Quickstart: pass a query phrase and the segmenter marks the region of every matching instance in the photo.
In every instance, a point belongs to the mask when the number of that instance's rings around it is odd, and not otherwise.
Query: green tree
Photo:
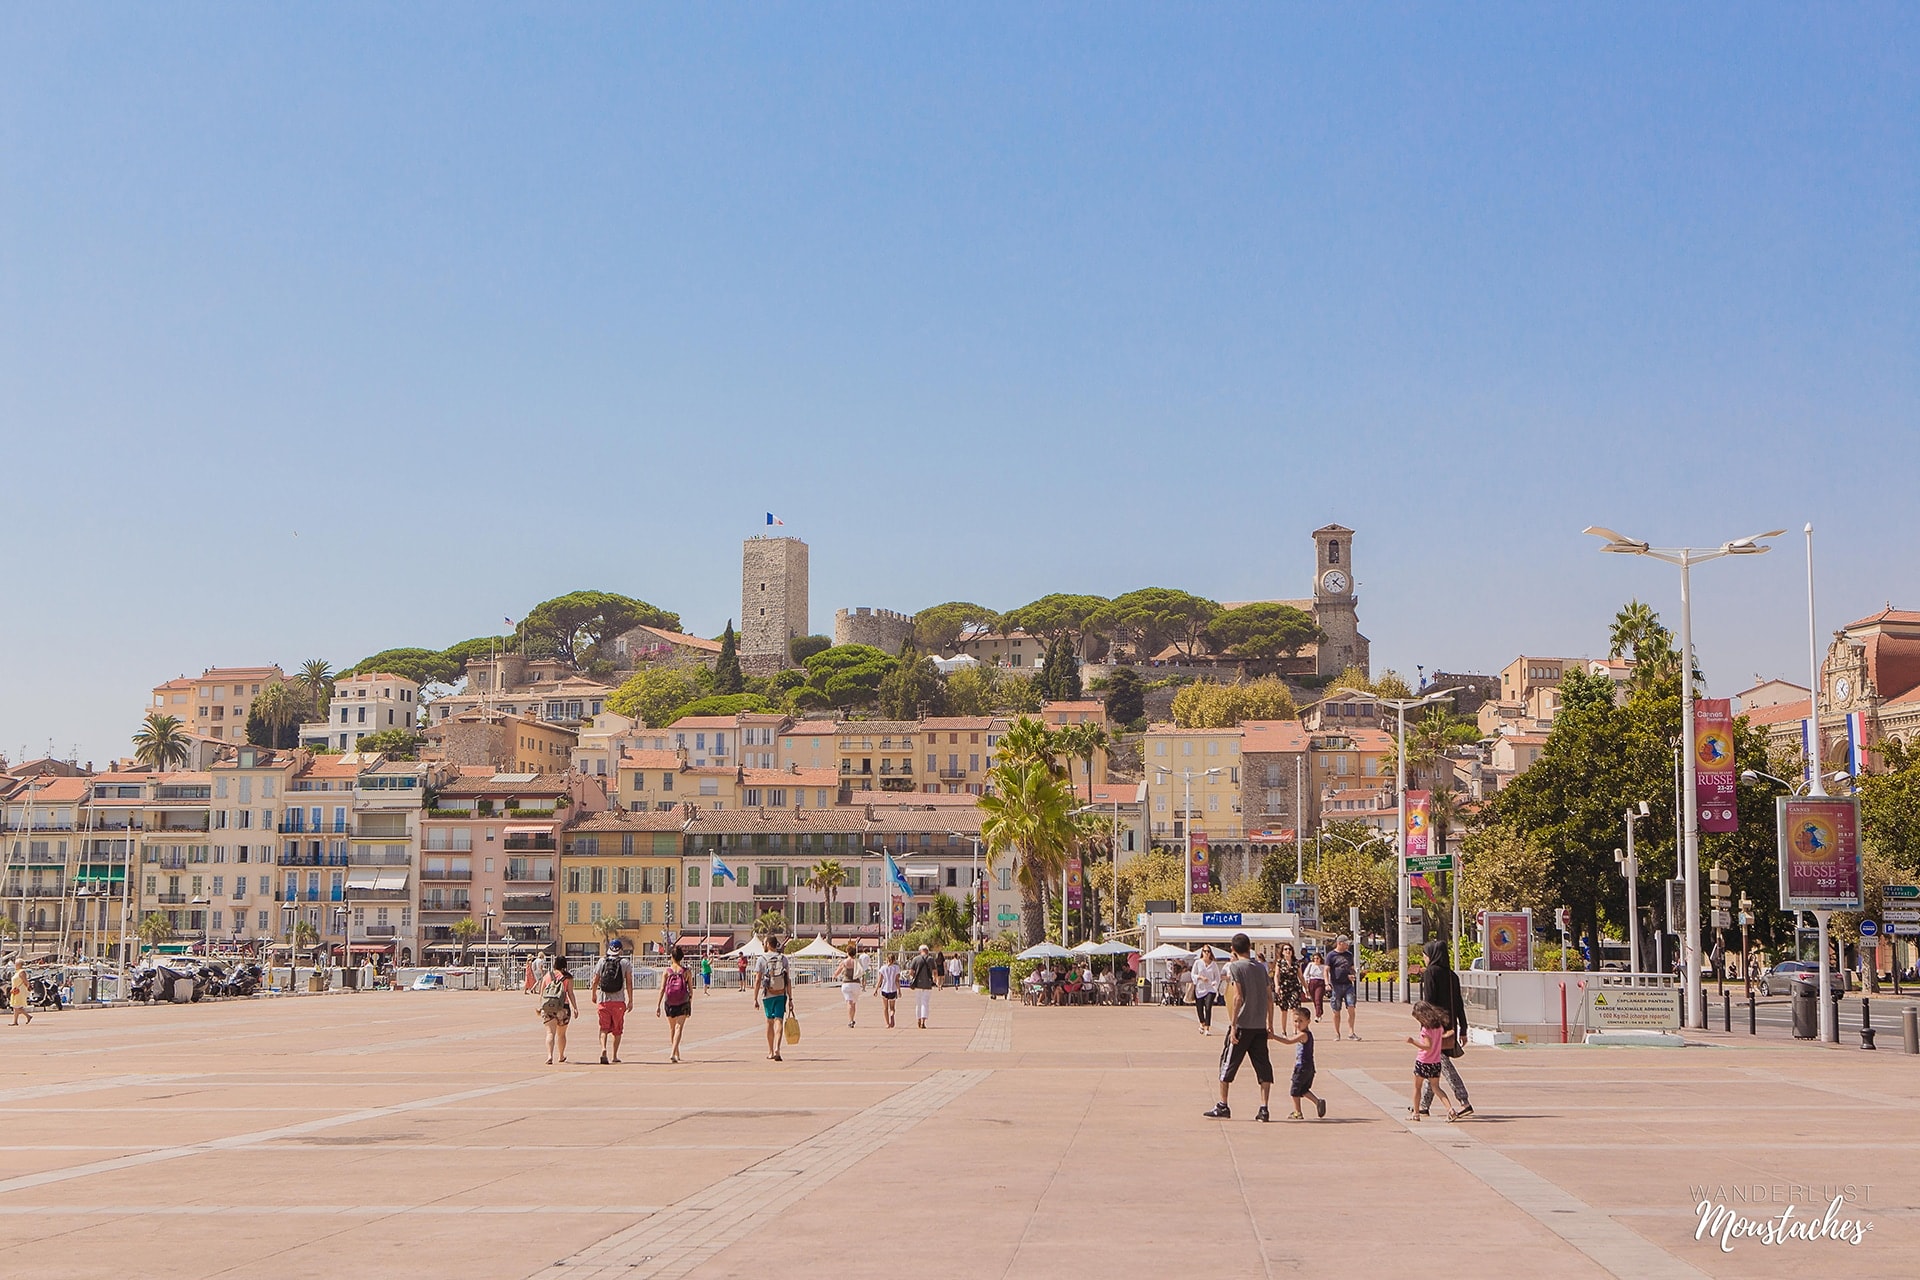
[[[445,651],[420,648],[397,648],[382,651],[366,658],[343,674],[348,676],[376,672],[388,672],[421,684],[451,684],[459,679],[464,664],[449,657]]]
[[[174,930],[166,915],[156,911],[144,916],[136,927],[136,933],[148,950],[152,950],[160,944],[171,940],[174,936]]]
[[[714,672],[713,692],[721,695],[742,693],[744,686],[744,681],[737,650],[737,642],[733,625],[730,618],[720,641],[721,646]]]
[[[1230,727],[1251,720],[1284,720],[1298,717],[1298,708],[1285,682],[1276,676],[1228,684],[1203,679],[1181,687],[1173,700],[1172,711],[1176,725],[1191,728]]]
[[[903,647],[898,665],[882,679],[877,691],[878,707],[882,718],[905,721],[949,714],[947,688],[932,660],[918,655],[910,639]]]
[[[328,715],[330,700],[334,687],[334,674],[327,660],[317,658],[303,661],[293,679],[304,693],[308,705],[309,717],[314,720],[325,720]]]
[[[793,638],[789,644],[789,653],[792,661],[803,666],[808,658],[832,647],[831,637],[815,634]]]
[[[1098,724],[1086,723],[1068,726],[1056,734],[1066,755],[1080,760],[1084,763],[1088,787],[1088,804],[1093,802],[1094,790],[1093,763],[1095,756],[1109,747],[1111,740],[1106,730]]]
[[[608,696],[606,706],[617,714],[637,719],[650,728],[661,728],[670,723],[678,709],[700,697],[699,688],[687,671],[676,667],[649,667],[637,671]]]
[[[783,937],[791,937],[786,916],[781,910],[769,909],[758,916],[752,924],[753,934],[764,942],[772,936],[777,934]]]
[[[1379,677],[1370,677],[1366,671],[1357,666],[1347,666],[1327,687],[1332,690],[1351,689],[1361,692],[1369,692],[1379,697],[1402,699],[1413,698],[1413,692],[1405,680],[1396,672],[1390,669],[1382,672]]]
[[[1371,829],[1357,822],[1323,823],[1320,849],[1307,880],[1316,885],[1322,921],[1345,921],[1352,909],[1358,907],[1364,927],[1381,921],[1396,897],[1391,843],[1378,838]]]
[[[1440,705],[1430,705],[1407,728],[1407,768],[1410,789],[1452,789],[1453,770],[1447,753],[1457,747],[1477,742],[1480,737],[1477,724]],[[1390,768],[1398,749],[1397,742],[1388,750],[1387,763]]]
[[[747,693],[724,695],[716,694],[698,698],[673,710],[665,724],[690,716],[734,716],[745,713],[759,713],[773,711],[773,706],[764,696]]]
[[[1145,718],[1144,693],[1138,673],[1131,668],[1120,667],[1107,676],[1106,709],[1109,721],[1117,726],[1129,726]]]
[[[268,683],[254,699],[249,710],[247,726],[248,741],[256,745],[274,748],[288,748],[298,745],[298,726],[303,714],[311,713],[311,705],[304,695],[286,682],[275,680]]]
[[[994,685],[990,667],[961,667],[945,677],[945,683],[950,714],[958,716],[978,717],[991,714],[994,709]]]
[[[870,705],[876,700],[881,681],[898,666],[898,659],[873,646],[853,644],[834,647],[809,657],[804,664],[808,672],[808,683],[826,698],[828,705],[843,709]]]
[[[1155,849],[1137,855],[1122,865],[1119,874],[1122,919],[1131,920],[1146,910],[1146,904],[1151,901],[1180,903],[1184,900],[1186,876],[1183,851],[1167,849]]]
[[[970,602],[955,601],[931,606],[914,614],[914,644],[922,653],[946,655],[958,649],[967,638],[996,629],[999,617],[994,611]]]
[[[1479,910],[1512,911],[1532,907],[1539,913],[1553,893],[1551,857],[1545,849],[1506,827],[1494,826],[1469,833],[1463,841],[1458,891],[1464,920],[1472,918]]]
[[[471,945],[474,939],[482,933],[482,926],[470,916],[459,919],[448,929],[460,948],[458,957],[460,966],[467,966]]]
[[[1033,679],[1003,670],[989,669],[992,681],[993,708],[996,712],[1018,714],[1031,714],[1040,712],[1044,702],[1040,689]]]
[[[397,727],[369,734],[360,739],[355,749],[364,753],[377,753],[396,759],[410,760],[416,758],[422,738],[411,730]]]
[[[1256,666],[1270,667],[1281,659],[1294,656],[1307,645],[1325,638],[1311,615],[1294,606],[1273,602],[1259,602],[1220,612],[1206,624],[1205,638],[1216,650]]]
[[[594,930],[599,936],[604,951],[606,943],[623,937],[630,924],[626,919],[605,916],[594,924]]]
[[[158,713],[149,713],[131,740],[135,748],[135,760],[151,769],[163,772],[182,768],[191,757],[190,739],[180,720],[175,717]]]
[[[293,926],[289,941],[295,957],[304,950],[310,953],[319,940],[319,934],[314,925],[305,920],[298,920]]]
[[[679,616],[640,600],[610,592],[577,590],[534,605],[516,629],[516,635],[524,641],[537,639],[576,668],[586,665],[601,642],[644,624],[678,632],[681,628]]]
[[[805,882],[808,888],[823,895],[827,925],[827,936],[831,938],[836,917],[834,909],[839,890],[848,884],[848,874],[844,865],[836,859],[824,859],[817,862],[809,869]]]
[[[1207,625],[1219,611],[1218,603],[1174,588],[1142,588],[1115,598],[1090,619],[1088,626],[1097,627],[1131,652],[1136,661],[1146,661],[1171,644],[1182,657],[1192,658]]]
[[[1078,652],[1087,652],[1089,636],[1100,630],[1095,621],[1112,602],[1098,595],[1054,593],[1004,614],[997,621],[997,627],[1004,631],[1019,630],[1051,642],[1063,639]]]
[[[1029,944],[1041,941],[1051,885],[1056,882],[1074,838],[1073,797],[1050,754],[1040,754],[1022,745],[1037,740],[1050,746],[1050,739],[1028,732],[1017,742],[1023,726],[1033,725],[1045,736],[1045,728],[1024,719],[1002,741],[1002,752],[989,774],[990,788],[977,802],[982,815],[981,838],[989,859],[1011,854],[1023,900],[1023,924]]]

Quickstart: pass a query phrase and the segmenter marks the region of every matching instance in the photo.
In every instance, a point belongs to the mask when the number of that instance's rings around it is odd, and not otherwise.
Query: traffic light
[[[1720,864],[1714,863],[1709,872],[1710,905],[1712,928],[1725,928],[1731,925],[1731,898],[1728,874]]]

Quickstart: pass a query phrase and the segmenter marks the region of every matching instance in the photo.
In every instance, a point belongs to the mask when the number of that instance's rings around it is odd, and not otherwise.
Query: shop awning
[[[371,870],[355,870],[349,872],[345,885],[347,891],[370,891],[378,889],[379,873]]]
[[[364,952],[381,954],[391,952],[394,946],[393,940],[389,940],[353,942],[349,946],[349,952]]]
[[[1224,946],[1237,934],[1245,934],[1251,942],[1297,942],[1301,940],[1295,930],[1282,927],[1194,926],[1173,926],[1155,930],[1156,942],[1197,943],[1211,943],[1217,946]]]
[[[676,939],[673,945],[678,946],[690,951],[727,951],[732,949],[734,935],[730,932],[723,934],[695,935],[691,936],[684,935]]]
[[[407,871],[401,870],[357,869],[349,873],[344,889],[349,892],[383,892],[404,891],[407,886]]]

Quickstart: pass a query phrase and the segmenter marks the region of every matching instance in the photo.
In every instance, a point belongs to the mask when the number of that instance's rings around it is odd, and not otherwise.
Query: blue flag
[[[767,526],[784,525],[785,522],[770,512],[765,514],[765,522]]]
[[[713,862],[713,873],[726,879],[737,883],[737,878],[732,869],[716,856]]]
[[[913,890],[893,857],[889,853],[886,857],[886,865],[888,877],[894,890],[903,896],[909,898],[913,896]]]

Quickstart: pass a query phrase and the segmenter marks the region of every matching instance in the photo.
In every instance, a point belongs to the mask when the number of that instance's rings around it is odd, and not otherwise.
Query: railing
[[[349,855],[349,866],[410,866],[411,859],[406,851],[387,851],[379,854],[355,852]]]
[[[424,912],[429,911],[437,912],[448,911],[467,912],[470,908],[470,899],[462,898],[452,899],[422,898],[420,909]]]
[[[322,822],[315,824],[288,819],[279,823],[276,830],[281,834],[348,834],[351,828],[349,823],[343,820],[335,822]]]
[[[533,896],[517,899],[513,896],[509,896],[504,899],[504,910],[508,912],[530,912],[551,913],[554,908],[554,898],[550,896]]]
[[[183,905],[189,902],[189,895],[178,893],[162,893],[155,896],[155,902],[164,905]]]
[[[544,873],[532,870],[519,871],[509,868],[505,874],[505,879],[510,882],[545,883],[552,883],[555,877],[551,870]]]
[[[420,872],[420,878],[424,881],[454,881],[469,882],[473,879],[471,869],[452,870],[426,869]]]
[[[306,867],[344,867],[350,865],[347,855],[343,854],[283,854],[278,863],[283,866]]]
[[[423,851],[430,853],[472,853],[472,844],[470,840],[464,843],[438,844],[429,843],[423,846]]]
[[[509,851],[554,851],[556,847],[554,838],[550,835],[539,835],[535,836],[521,835],[516,836],[510,835],[504,840],[504,848]]]
[[[369,939],[382,938],[390,938],[396,936],[396,927],[392,925],[373,925],[364,927],[361,931],[364,937]]]
[[[942,769],[937,772],[940,779],[958,781],[968,778],[970,771],[961,769]]]

